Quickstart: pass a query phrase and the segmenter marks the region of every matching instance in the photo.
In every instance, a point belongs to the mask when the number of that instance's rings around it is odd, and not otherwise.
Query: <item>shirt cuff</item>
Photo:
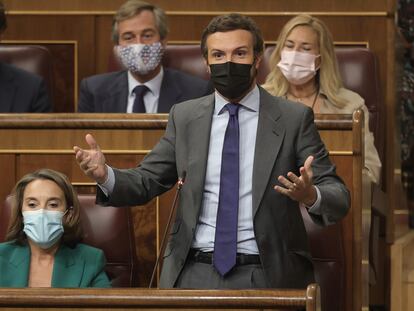
[[[309,212],[311,212],[318,209],[320,207],[321,201],[321,195],[320,191],[317,186],[314,186],[316,190],[317,194],[317,198],[315,202],[312,206],[309,206],[305,205]]]
[[[100,189],[102,190],[106,197],[110,197],[109,196],[113,191],[115,183],[115,177],[113,169],[110,166],[106,165],[108,170],[108,174],[107,178],[105,182],[101,184],[97,184]]]

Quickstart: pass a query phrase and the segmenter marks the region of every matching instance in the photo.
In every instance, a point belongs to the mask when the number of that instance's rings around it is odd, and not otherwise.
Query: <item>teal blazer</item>
[[[106,261],[102,250],[79,243],[73,249],[67,246],[62,244],[55,255],[51,286],[60,288],[111,287],[111,284],[104,270]],[[27,287],[29,274],[30,260],[30,247],[27,245],[22,246],[12,242],[0,243],[0,287]]]

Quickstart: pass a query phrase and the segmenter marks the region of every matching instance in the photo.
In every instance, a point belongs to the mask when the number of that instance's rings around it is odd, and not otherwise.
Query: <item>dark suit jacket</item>
[[[289,170],[299,175],[299,169],[309,155],[315,156],[312,165],[314,175],[313,180],[320,190],[322,199],[319,208],[309,215],[320,224],[333,223],[344,217],[349,208],[350,200],[349,193],[342,181],[337,175],[315,125],[312,111],[309,107],[272,96],[260,87],[260,107],[254,161],[252,187],[253,216],[255,236],[268,287],[281,288],[304,288],[314,280],[313,270],[306,232],[298,203],[272,189],[279,175],[286,175]],[[171,231],[171,236],[165,252],[160,287],[173,287],[185,263],[194,235],[202,202],[207,162],[212,115],[214,108],[214,94],[179,104],[172,108],[165,134],[160,141],[137,168],[122,170],[114,169],[115,181],[113,192],[108,199],[98,187],[97,202],[117,206],[136,205],[144,203],[174,186],[179,175],[186,171],[186,181],[182,189],[175,222]]]
[[[52,278],[52,287],[111,287],[111,284],[104,270],[105,264],[105,258],[102,250],[91,247],[84,244],[77,244],[74,248],[70,248],[64,245],[61,245],[55,256]],[[22,246],[12,242],[0,243],[0,287],[27,287],[30,265],[30,247],[27,245]]]
[[[127,71],[120,71],[109,73],[93,76],[82,80],[80,90],[80,96],[77,109],[78,112],[92,112],[123,113],[127,111],[128,93],[128,84]],[[172,69],[164,68],[164,74],[161,86],[157,113],[168,113],[174,104],[191,99],[204,96],[214,91],[208,87],[208,81]]]
[[[0,113],[15,113],[48,112],[52,112],[52,106],[50,102],[44,81],[41,77],[4,63],[0,63]]]

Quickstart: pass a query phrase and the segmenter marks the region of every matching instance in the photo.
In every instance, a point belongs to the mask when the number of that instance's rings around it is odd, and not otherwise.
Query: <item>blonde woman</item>
[[[263,87],[273,95],[285,97],[290,100],[302,103],[312,108],[315,113],[321,113],[348,114],[357,109],[363,109],[365,116],[365,169],[371,181],[378,184],[380,179],[381,162],[374,144],[374,137],[368,126],[369,113],[362,97],[356,93],[344,88],[339,74],[332,37],[325,24],[319,19],[309,15],[301,14],[288,21],[281,31],[277,41],[278,43],[270,59],[271,70]]]

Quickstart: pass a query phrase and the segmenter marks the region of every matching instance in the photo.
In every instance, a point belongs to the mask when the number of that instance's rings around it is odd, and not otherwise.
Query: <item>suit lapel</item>
[[[258,209],[266,188],[271,186],[272,184],[269,179],[282,143],[285,135],[285,127],[283,123],[280,119],[281,115],[276,98],[270,95],[260,87],[260,105],[258,125],[254,159],[252,195],[253,205],[253,215],[255,215]]]
[[[168,69],[164,69],[164,74],[160,90],[158,105],[158,113],[168,113],[174,104],[180,101],[179,98],[181,98],[182,92],[175,80],[172,76],[172,73]]]
[[[118,76],[116,78],[113,82],[112,86],[108,90],[101,98],[102,102],[103,111],[122,112],[127,112],[128,96],[128,81],[127,70]]]
[[[23,246],[17,246],[13,251],[10,257],[9,266],[10,267],[9,271],[8,276],[4,276],[11,279],[9,281],[5,280],[6,283],[10,284],[14,287],[27,287],[28,283],[30,263],[30,250],[28,245]]]
[[[84,273],[85,263],[81,258],[76,258],[74,255],[75,250],[72,249],[62,244],[55,256],[55,259],[52,277],[52,287],[81,287],[81,283],[82,277]]]
[[[15,94],[17,90],[17,86],[13,83],[13,78],[8,72],[6,67],[1,64],[0,65],[0,112],[10,112],[14,111],[12,106],[14,101]]]
[[[206,171],[209,148],[211,126],[212,120],[212,116],[214,109],[214,93],[202,99],[204,100],[198,104],[195,104],[194,115],[189,122],[187,126],[189,155],[188,160],[188,178],[191,182],[191,186],[193,198],[193,204],[196,208],[194,209],[197,215],[198,215],[202,200],[203,192],[199,190],[204,188]]]

